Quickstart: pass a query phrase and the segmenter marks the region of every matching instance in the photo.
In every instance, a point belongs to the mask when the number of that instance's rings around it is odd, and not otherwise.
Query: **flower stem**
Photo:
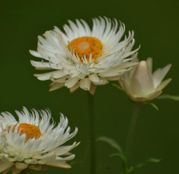
[[[134,103],[134,105],[133,109],[130,123],[127,137],[126,146],[126,154],[128,158],[130,157],[133,143],[135,136],[136,129],[138,117],[139,117],[140,108],[140,104],[138,103]]]
[[[90,138],[90,154],[91,152],[90,161],[90,174],[95,174],[96,172],[96,154],[95,139],[95,123],[94,108],[94,96],[89,93],[88,94],[88,100],[89,116],[89,122],[90,128],[89,126]]]

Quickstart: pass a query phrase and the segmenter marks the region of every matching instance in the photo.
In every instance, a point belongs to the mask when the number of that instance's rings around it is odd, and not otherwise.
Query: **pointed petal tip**
[[[55,91],[55,89],[49,88],[49,90],[47,91],[51,92]]]
[[[169,72],[170,68],[171,70],[172,65],[173,64],[170,64],[166,65],[166,66]]]
[[[29,50],[29,53],[34,56],[37,55],[37,52],[33,50]]]
[[[33,54],[34,51],[32,50],[28,50],[30,54]]]

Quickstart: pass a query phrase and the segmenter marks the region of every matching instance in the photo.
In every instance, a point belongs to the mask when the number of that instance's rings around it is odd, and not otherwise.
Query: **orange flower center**
[[[19,123],[18,130],[20,134],[25,134],[26,136],[26,141],[28,141],[28,140],[33,138],[37,139],[40,138],[40,137],[42,134],[39,128],[36,126],[32,124],[25,123],[21,123],[20,125]],[[14,131],[16,125],[12,125],[8,128],[9,130],[12,126]]]
[[[90,37],[86,36],[84,37],[80,37],[75,39],[70,42],[69,42],[68,46],[69,50],[80,58],[81,62],[83,62],[83,59],[85,56],[88,62],[91,56],[92,60],[92,61],[96,61],[102,54],[103,50],[103,45],[100,40],[94,37]]]

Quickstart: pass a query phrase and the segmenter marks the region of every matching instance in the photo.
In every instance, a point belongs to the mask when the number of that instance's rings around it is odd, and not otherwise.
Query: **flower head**
[[[77,128],[70,134],[70,127],[68,127],[68,119],[61,114],[60,121],[57,125],[51,119],[51,115],[49,111],[41,110],[43,111],[38,111],[34,109],[29,112],[24,106],[23,111],[15,111],[18,117],[18,121],[10,112],[4,112],[0,114],[0,125],[1,123],[0,134],[1,137],[0,142],[0,173],[12,169],[14,173],[18,173],[26,169],[30,169],[39,170],[47,166],[59,167],[64,168],[71,168],[67,161],[71,160],[76,156],[69,152],[79,144],[75,142],[71,145],[64,145],[67,141],[74,137],[77,133]]]
[[[138,63],[134,69],[129,72],[125,73],[121,78],[120,81],[119,81],[122,88],[129,96],[133,101],[140,102],[144,102],[152,100],[157,97],[162,93],[162,91],[168,84],[171,80],[172,79],[168,79],[163,81],[164,78],[168,72],[170,70],[171,66],[170,64],[161,69],[158,69],[152,73],[152,60],[153,59],[149,58],[145,61],[143,60]]]
[[[72,92],[79,87],[92,93],[94,93],[96,85],[102,85],[107,84],[109,80],[118,80],[120,75],[130,69],[130,68],[136,64],[132,61],[135,57],[138,49],[132,50],[134,45],[134,32],[129,32],[128,36],[123,37],[125,30],[125,25],[117,21],[116,19],[112,20],[108,18],[103,17],[93,19],[93,23],[92,28],[83,20],[77,20],[74,22],[69,20],[67,24],[63,26],[63,31],[56,27],[52,30],[45,32],[43,36],[38,36],[38,42],[37,51],[29,51],[34,56],[40,58],[41,61],[31,61],[32,65],[38,70],[46,70],[46,72],[39,74],[34,74],[38,79],[43,81],[46,80],[51,80],[52,82],[50,89],[50,91],[58,89],[65,86]]]

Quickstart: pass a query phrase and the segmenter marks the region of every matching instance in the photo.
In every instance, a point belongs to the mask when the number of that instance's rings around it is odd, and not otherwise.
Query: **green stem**
[[[128,158],[129,158],[131,154],[130,154],[131,152],[133,143],[135,136],[136,129],[138,117],[139,117],[140,105],[139,103],[134,103],[134,105],[133,109],[130,123],[129,128],[127,139],[126,144],[126,154]]]
[[[96,135],[95,137],[95,122],[94,107],[94,96],[89,93],[88,94],[88,99],[89,115],[89,121],[90,129],[89,127],[90,137],[90,150],[91,154],[90,161],[90,174],[95,174],[96,172],[96,154],[95,139]]]
[[[125,160],[122,161],[123,174],[128,174],[128,162]]]

